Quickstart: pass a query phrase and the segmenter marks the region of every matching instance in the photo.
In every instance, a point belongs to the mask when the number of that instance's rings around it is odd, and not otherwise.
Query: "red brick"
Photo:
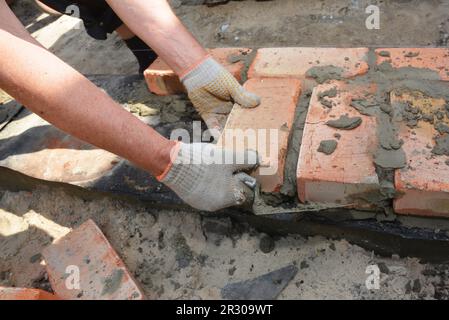
[[[148,69],[144,71],[144,74],[149,90],[158,95],[168,95],[184,93],[185,89],[181,83],[178,77],[162,59],[158,58]],[[239,81],[242,79],[241,74],[244,69],[245,65],[243,61],[238,61],[234,63],[230,60],[231,57],[243,54],[249,54],[252,50],[244,48],[219,48],[215,49],[210,49],[209,51],[212,57],[225,66],[228,71]]]
[[[230,114],[224,131],[218,144],[230,148],[234,145],[235,149],[248,148],[257,150],[262,159],[262,166],[254,173],[261,185],[262,192],[278,192],[283,184],[284,178],[284,168],[288,145],[288,141],[294,118],[295,111],[301,89],[299,80],[293,79],[251,79],[244,84],[245,88],[261,97],[261,104],[256,108],[243,108],[236,104],[233,108]],[[242,138],[242,133],[238,131],[240,129],[247,133],[254,132],[260,136],[252,143],[244,142]],[[270,130],[274,135],[270,136]]]
[[[0,287],[0,300],[58,300],[58,298],[54,295],[45,291],[38,289],[18,288],[14,288]]]
[[[366,61],[366,56],[368,52],[368,48],[311,48],[299,47],[297,48],[264,48],[257,51],[256,57],[249,70],[248,75],[249,78],[260,77],[288,77],[297,78],[303,81],[303,88],[311,86],[305,81],[307,71],[313,67],[320,66],[333,66],[342,68],[344,71],[342,75],[345,78],[350,78],[364,74],[368,71],[368,65]]]
[[[439,75],[440,80],[449,81],[449,49],[445,48],[382,48],[375,50],[377,64],[381,64],[383,62],[390,62],[394,68],[409,67],[429,69],[435,71],[437,76]],[[388,52],[390,56],[381,56],[379,52]]]
[[[304,129],[297,170],[297,184],[299,199],[303,202],[308,202],[324,204],[338,204],[356,207],[365,207],[370,206],[357,196],[376,191],[380,188],[373,161],[373,153],[377,146],[376,129],[376,118],[363,115],[350,106],[352,98],[363,98],[365,94],[374,92],[374,87],[354,87],[339,81],[333,81],[314,88],[311,99]],[[358,116],[362,118],[362,122],[359,127],[351,130],[341,130],[327,126],[326,122],[346,114],[351,117]],[[339,91],[335,98],[326,98],[334,103],[332,108],[323,107],[318,97],[320,93],[335,87]],[[338,140],[338,145],[334,152],[328,155],[317,151],[322,140],[333,140]],[[334,137],[336,133],[341,135],[339,140]]]
[[[115,251],[111,246],[99,228],[92,220],[89,220],[79,227],[57,241],[48,247],[44,249],[43,253],[50,282],[54,291],[61,299],[68,300],[80,299],[109,300],[113,300],[144,299],[144,295]],[[74,275],[72,269],[66,269],[70,266],[74,266],[79,268],[80,289],[66,286],[66,282],[67,276]]]
[[[431,151],[435,144],[433,138],[437,133],[432,124],[419,120],[417,128],[409,128],[405,123],[401,122],[399,133],[399,137],[404,140],[403,149],[406,154],[407,165],[404,169],[396,170],[395,179],[395,188],[403,195],[394,201],[394,208],[395,212],[402,214],[449,217],[449,167],[445,162],[449,157],[443,155],[439,156],[432,154]],[[392,104],[394,107],[396,102],[407,102],[413,106],[429,110],[444,110],[445,104],[445,100],[426,97],[419,93],[402,93],[402,95],[392,92],[391,97]]]

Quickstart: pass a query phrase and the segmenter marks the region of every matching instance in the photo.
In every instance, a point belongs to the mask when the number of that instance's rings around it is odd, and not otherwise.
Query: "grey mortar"
[[[326,125],[335,128],[345,130],[351,130],[357,128],[362,122],[362,118],[360,117],[350,117],[346,115],[342,115],[339,119],[334,120],[330,120],[326,122]]]
[[[319,152],[329,155],[333,153],[337,147],[338,143],[336,140],[322,140],[317,150]]]

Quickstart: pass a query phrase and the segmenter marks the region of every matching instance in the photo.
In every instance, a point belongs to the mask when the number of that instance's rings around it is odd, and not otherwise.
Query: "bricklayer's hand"
[[[234,102],[245,108],[252,108],[260,105],[260,98],[256,95],[245,90],[231,74],[222,66],[209,56],[196,67],[185,75],[181,79],[187,90],[189,98],[210,129],[223,129],[227,116],[230,112]]]
[[[244,172],[255,168],[259,163],[257,152],[250,150],[235,152],[211,144],[199,143],[188,144],[178,143],[172,153],[172,163],[158,179],[169,187],[185,202],[196,209],[207,211],[213,211],[232,206],[242,205],[253,200],[254,192],[249,186],[255,185],[255,179]]]

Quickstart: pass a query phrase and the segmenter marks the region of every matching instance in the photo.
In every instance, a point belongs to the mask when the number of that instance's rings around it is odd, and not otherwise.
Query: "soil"
[[[448,265],[426,265],[413,258],[381,258],[344,240],[333,241],[320,237],[303,238],[296,236],[273,238],[225,218],[205,217],[195,213],[169,210],[156,210],[139,203],[130,203],[105,197],[101,199],[85,200],[55,188],[40,188],[32,192],[0,191],[0,285],[50,289],[40,253],[44,247],[90,218],[98,224],[149,298],[164,299],[202,299],[221,298],[220,290],[230,283],[248,280],[289,265],[297,265],[300,270],[278,297],[283,299],[449,299]],[[211,7],[203,6],[177,6],[175,10],[201,43],[208,47],[327,46],[446,46],[449,38],[447,31],[449,3],[425,1],[383,1],[378,3],[382,16],[381,30],[367,30],[364,23],[366,16],[363,9],[373,1],[308,1],[284,0],[280,1],[232,1],[225,5]],[[84,74],[135,74],[139,68],[133,56],[117,36],[112,34],[106,41],[97,41],[87,36],[82,27],[77,29],[78,21],[70,17],[55,17],[40,13],[30,1],[16,1],[13,9],[30,32],[51,51]],[[159,104],[161,99],[148,94],[148,100],[144,107],[134,104],[132,111],[140,115],[160,115],[161,121],[176,121],[166,107],[156,110],[146,107]],[[371,264],[379,264],[380,272],[380,290],[368,290],[365,284],[367,278],[366,269]],[[309,72],[319,81],[338,78],[342,71],[315,68]],[[303,126],[298,121],[292,138],[299,149]],[[289,150],[286,170],[296,170],[295,150]],[[299,103],[297,118],[305,117],[307,105]],[[294,181],[286,182],[286,194],[294,193]],[[363,110],[368,112],[371,107],[364,103]],[[429,71],[429,80],[436,76]],[[414,70],[404,69],[406,75]],[[112,281],[108,288],[115,289]],[[421,82],[420,90],[427,85]]]
[[[260,233],[244,225],[238,224],[227,218],[201,216],[195,213],[165,210],[159,211],[144,205],[106,198],[94,200],[84,200],[55,188],[40,188],[32,192],[0,192],[0,285],[6,286],[50,288],[40,254],[43,248],[89,218],[96,222],[143,289],[145,294],[151,299],[208,299],[221,298],[220,292],[227,284],[251,279],[289,265],[296,265],[300,270],[281,293],[278,299],[423,299],[448,298],[447,288],[449,281],[446,265],[426,265],[413,258],[382,258],[344,240],[333,241],[320,237],[303,238],[298,236],[272,237]],[[380,290],[368,290],[364,284],[367,279],[366,268],[373,264],[380,264]],[[107,290],[115,290],[114,279],[120,278],[119,273],[104,283]],[[407,284],[418,279],[421,286],[420,290],[409,291]]]

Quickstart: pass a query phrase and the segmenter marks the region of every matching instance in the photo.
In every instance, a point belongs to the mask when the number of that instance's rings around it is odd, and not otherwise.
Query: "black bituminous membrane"
[[[392,218],[392,199],[398,196],[394,186],[394,170],[406,167],[406,156],[402,148],[403,141],[398,139],[399,124],[403,122],[410,127],[417,126],[420,121],[425,121],[433,124],[439,133],[435,138],[435,147],[431,150],[435,156],[442,155],[449,155],[449,126],[443,122],[449,123],[449,86],[445,82],[441,81],[438,73],[433,70],[408,67],[398,68],[393,68],[388,60],[377,65],[374,49],[370,49],[366,59],[370,70],[364,75],[358,76],[353,79],[342,79],[343,69],[333,66],[327,66],[313,67],[306,72],[309,79],[313,79],[318,83],[324,83],[333,80],[344,81],[348,86],[361,87],[376,84],[376,91],[372,94],[367,94],[366,97],[354,99],[351,104],[360,114],[375,117],[377,122],[377,135],[379,144],[373,155],[380,186],[379,191],[375,194],[361,194],[356,196],[354,200],[362,200],[385,210],[387,220]],[[302,94],[296,110],[296,116],[290,140],[285,169],[285,181],[281,191],[281,195],[291,197],[290,201],[300,205],[296,200],[296,170],[304,125],[311,94],[311,90],[306,90]],[[406,103],[402,106],[397,103],[393,106],[390,101],[391,92],[399,96],[403,94],[417,94],[425,98],[440,98],[448,102],[445,108],[426,113],[418,108]],[[341,129],[350,130],[360,125],[362,119],[346,117],[337,120],[329,121],[328,125]],[[332,89],[318,93],[320,102],[325,101],[323,107],[332,108],[332,98],[336,96],[336,89]],[[281,199],[280,195],[261,195],[272,203],[273,198]],[[415,57],[416,53],[404,52],[404,56]],[[386,57],[390,55],[388,51],[382,51],[381,56]]]

